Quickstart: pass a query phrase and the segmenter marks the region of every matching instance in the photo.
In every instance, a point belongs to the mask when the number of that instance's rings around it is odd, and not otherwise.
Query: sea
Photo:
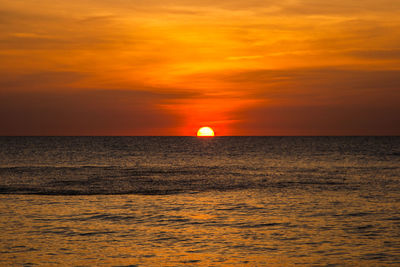
[[[294,266],[400,266],[400,137],[218,137],[208,138],[186,137],[0,137],[0,266]]]

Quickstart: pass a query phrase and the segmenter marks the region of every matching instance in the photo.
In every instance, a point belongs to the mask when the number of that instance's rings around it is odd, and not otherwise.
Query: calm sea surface
[[[205,138],[183,137],[0,137],[0,266],[43,266],[67,265],[72,266],[209,266],[238,265],[257,266],[308,265],[325,266],[329,265],[400,266],[400,137],[227,137]]]

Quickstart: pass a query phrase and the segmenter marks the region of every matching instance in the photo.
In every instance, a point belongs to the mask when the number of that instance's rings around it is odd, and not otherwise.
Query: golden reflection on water
[[[135,265],[144,266],[180,266],[184,265],[201,266],[241,265],[256,266],[264,265],[273,266],[301,264],[382,265],[400,260],[399,217],[395,215],[399,209],[398,200],[389,195],[374,199],[366,199],[357,194],[345,194],[337,192],[309,193],[302,191],[276,193],[264,190],[217,192],[159,196],[121,195],[99,196],[58,196],[0,195],[1,258],[0,265],[33,265],[52,266],[57,265],[90,266],[98,265],[119,266]]]

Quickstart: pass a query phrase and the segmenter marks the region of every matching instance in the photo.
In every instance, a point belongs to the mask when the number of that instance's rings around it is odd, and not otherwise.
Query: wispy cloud
[[[254,60],[259,59],[264,57],[260,55],[253,55],[251,56],[231,56],[226,58],[229,60]]]

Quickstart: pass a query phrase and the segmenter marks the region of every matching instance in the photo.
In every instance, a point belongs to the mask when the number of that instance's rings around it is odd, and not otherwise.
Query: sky
[[[400,0],[329,0],[173,0],[0,0],[0,135],[194,135],[201,126],[211,126],[217,135],[400,135]]]

